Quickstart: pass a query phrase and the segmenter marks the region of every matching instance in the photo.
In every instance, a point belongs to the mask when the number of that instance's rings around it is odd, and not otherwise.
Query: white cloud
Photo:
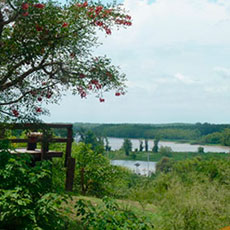
[[[197,83],[189,77],[184,75],[180,73],[176,73],[174,76],[176,79],[186,84],[192,84]]]
[[[119,44],[132,45],[135,43],[136,47],[151,46],[156,46],[164,44],[168,44],[178,42],[182,42],[193,41],[204,44],[204,43],[209,44],[230,43],[228,34],[230,33],[230,29],[228,6],[225,4],[217,4],[211,3],[207,0],[158,0],[150,4],[146,1],[138,0],[125,0],[124,3],[125,8],[128,8],[133,18],[133,24],[132,28],[127,30],[125,33],[121,30],[112,38],[115,40],[119,39]],[[219,22],[225,22],[223,27],[220,26]],[[121,37],[120,34],[125,34],[127,38]],[[226,3],[228,0],[222,2]]]
[[[229,78],[230,80],[230,68],[220,67],[215,67],[214,70],[215,72],[219,74],[219,75],[224,77],[225,78]]]

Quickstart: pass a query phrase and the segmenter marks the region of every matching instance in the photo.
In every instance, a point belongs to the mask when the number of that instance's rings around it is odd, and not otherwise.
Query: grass
[[[70,220],[70,224],[68,228],[68,230],[82,230],[84,229],[76,215],[74,208],[75,203],[80,199],[86,200],[91,202],[94,206],[101,204],[102,200],[98,198],[85,196],[79,196],[81,195],[77,196],[73,196],[71,200],[70,198],[67,204],[63,204],[63,210],[67,208],[69,210],[68,212],[62,211]],[[156,212],[156,208],[157,207],[152,204],[141,205],[138,201],[124,200],[118,200],[118,199],[115,201],[119,204],[121,209],[130,210],[134,211],[137,216],[144,216],[146,217],[154,223],[156,219],[160,218],[159,216],[155,214]]]
[[[163,157],[168,157],[173,159],[176,161],[182,160],[195,157],[201,157],[205,159],[214,158],[229,158],[230,156],[229,154],[223,153],[216,153],[210,152],[206,153],[190,152],[176,152],[165,154],[149,152],[149,155],[150,161],[154,161],[156,162],[160,161]],[[146,152],[133,152],[128,156],[127,157],[123,151],[111,151],[107,153],[107,156],[112,160],[132,160],[147,161],[148,153]]]

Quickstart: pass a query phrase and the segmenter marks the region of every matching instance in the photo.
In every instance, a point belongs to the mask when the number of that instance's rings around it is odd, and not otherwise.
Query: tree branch
[[[5,82],[6,84],[6,82],[11,75],[12,75],[13,71],[17,69],[19,67],[25,63],[25,60],[22,60],[22,61],[13,66],[11,70],[4,76],[6,77],[2,77],[4,78],[0,81],[0,85],[3,85]]]
[[[9,105],[17,103],[21,100],[27,95],[33,93],[31,92],[42,90],[47,89],[51,87],[51,88],[59,83],[53,83],[53,84],[42,88],[36,89],[32,89],[24,93],[19,97],[16,99],[9,102],[7,102],[1,103],[0,101],[0,106]]]
[[[58,65],[62,65],[62,63],[60,62],[50,62],[52,63],[47,63],[43,65],[41,65],[41,64],[36,67],[33,68],[25,72],[20,76],[18,77],[14,80],[3,85],[0,85],[0,91],[3,91],[17,84],[18,83],[22,82],[23,80],[31,74],[37,71],[42,69],[47,66]]]

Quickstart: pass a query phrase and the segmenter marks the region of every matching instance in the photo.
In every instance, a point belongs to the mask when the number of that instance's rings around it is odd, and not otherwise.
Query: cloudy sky
[[[230,0],[224,0],[134,0],[125,0],[121,1],[133,19],[133,26],[125,30],[113,31],[112,36],[106,37],[99,33],[103,45],[95,52],[100,55],[106,54],[112,59],[114,64],[120,66],[122,71],[127,75],[128,94],[121,97],[115,97],[113,92],[105,94],[106,103],[99,103],[97,98],[91,96],[83,100],[76,96],[66,95],[59,104],[49,106],[51,116],[43,118],[47,122],[86,122],[115,123],[155,123],[186,122],[193,123],[197,122],[230,123]]]

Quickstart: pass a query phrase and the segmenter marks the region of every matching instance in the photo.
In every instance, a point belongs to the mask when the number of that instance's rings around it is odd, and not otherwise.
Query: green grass
[[[188,152],[175,152],[167,154],[165,154],[149,152],[150,161],[154,161],[156,162],[160,161],[163,157],[168,157],[173,159],[176,161],[182,160],[195,157],[201,157],[205,159],[214,158],[229,158],[230,156],[229,154],[223,153],[214,153],[210,152],[206,153]],[[133,152],[128,156],[127,157],[123,151],[110,151],[112,152],[108,152],[107,155],[111,160],[132,160],[147,161],[148,153],[146,152]],[[133,155],[134,153],[136,156],[135,158]]]
[[[119,205],[121,209],[128,210],[128,209],[134,211],[134,213],[138,216],[144,216],[148,218],[153,223],[160,218],[162,218],[157,214],[156,213],[156,208],[157,207],[152,204],[148,204],[142,205],[137,201],[127,200],[120,200],[116,199],[116,201]],[[68,228],[68,230],[82,230],[84,229],[79,220],[76,216],[76,214],[74,210],[74,206],[76,202],[80,199],[86,200],[91,202],[94,206],[101,204],[102,200],[96,197],[82,196],[78,195],[80,196],[73,196],[69,201],[67,204],[63,204],[63,208],[67,208],[71,211],[67,213],[63,213],[69,218],[70,222]]]

